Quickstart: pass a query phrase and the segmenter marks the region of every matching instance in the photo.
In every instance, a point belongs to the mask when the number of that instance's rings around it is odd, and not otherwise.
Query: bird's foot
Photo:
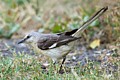
[[[65,73],[64,72],[63,68],[62,70],[61,68],[58,73],[61,74]]]

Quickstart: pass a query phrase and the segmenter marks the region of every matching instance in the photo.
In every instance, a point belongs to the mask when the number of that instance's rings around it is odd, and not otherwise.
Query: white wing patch
[[[50,48],[48,49],[53,48],[57,46],[57,43],[55,43],[49,47]]]

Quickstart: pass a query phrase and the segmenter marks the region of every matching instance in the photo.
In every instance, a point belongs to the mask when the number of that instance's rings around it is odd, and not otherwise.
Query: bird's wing
[[[55,36],[50,35],[48,36],[42,40],[39,40],[37,43],[38,48],[42,49],[43,50],[52,49],[60,46],[65,45],[72,41],[79,39],[78,38],[70,36],[63,35],[59,35],[59,37],[55,37]]]
[[[76,40],[80,38],[79,36],[79,38],[70,36],[61,35],[57,42],[50,46],[49,49],[55,48],[63,45],[67,45],[68,43]]]
[[[39,49],[45,50],[49,49],[49,47],[55,43],[56,43],[56,42],[58,38],[56,37],[50,36],[46,36],[48,37],[44,37],[43,39],[38,40],[37,44],[38,48],[41,48]]]

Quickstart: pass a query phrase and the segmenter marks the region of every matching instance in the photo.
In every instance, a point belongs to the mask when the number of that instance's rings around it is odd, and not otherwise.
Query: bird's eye
[[[28,35],[27,38],[30,38],[32,36]]]

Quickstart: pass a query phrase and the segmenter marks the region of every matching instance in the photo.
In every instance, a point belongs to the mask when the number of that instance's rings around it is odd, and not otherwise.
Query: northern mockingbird
[[[109,7],[105,7],[101,9],[93,15],[90,19],[83,23],[83,24],[79,29],[75,29],[71,31],[61,33],[55,34],[44,34],[37,32],[32,32],[25,36],[22,40],[17,43],[19,44],[25,42],[31,42],[35,44],[40,50],[42,53],[43,54],[48,56],[53,59],[54,64],[57,60],[62,59],[63,59],[61,66],[60,67],[60,71],[62,67],[62,64],[64,64],[65,58],[66,60],[66,55],[72,50],[75,45],[74,43],[77,42],[75,41],[81,38],[81,35],[80,35],[88,26],[90,24],[104,13],[108,8]]]

